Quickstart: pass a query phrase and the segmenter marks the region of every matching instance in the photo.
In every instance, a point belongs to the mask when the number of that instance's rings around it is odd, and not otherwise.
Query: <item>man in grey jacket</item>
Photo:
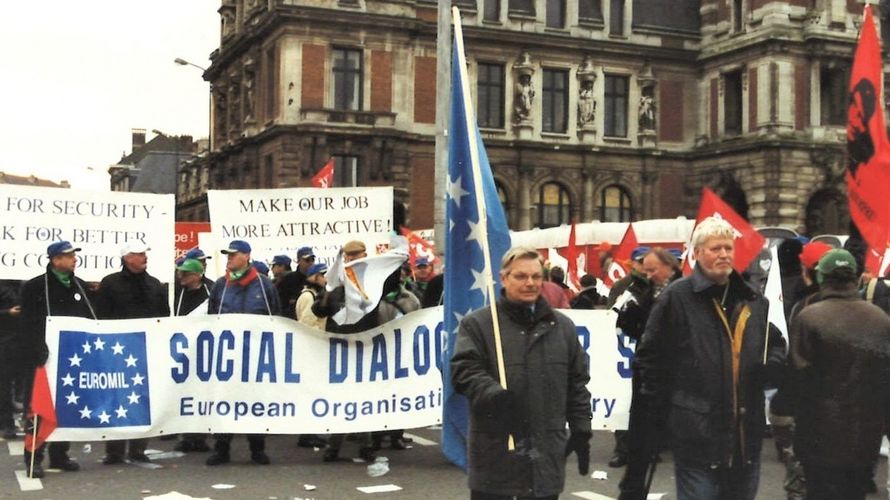
[[[505,387],[500,384],[491,309],[487,307],[468,314],[461,322],[452,361],[452,382],[455,390],[469,399],[470,409],[468,464],[472,500],[490,500],[517,497],[556,499],[564,486],[566,457],[572,452],[577,453],[579,472],[584,476],[588,473],[591,430],[590,394],[586,388],[589,378],[588,359],[578,339],[575,326],[567,317],[553,310],[540,295],[544,278],[543,260],[534,248],[516,247],[507,251],[501,262],[502,297],[497,301],[497,312],[506,378]]]

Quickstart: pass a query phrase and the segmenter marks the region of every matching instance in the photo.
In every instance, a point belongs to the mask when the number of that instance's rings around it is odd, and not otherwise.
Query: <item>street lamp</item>
[[[209,156],[212,151],[213,140],[212,139],[213,116],[212,99],[212,83],[210,83],[210,87],[208,95],[208,162],[209,160]],[[203,72],[207,72],[207,69],[184,59],[178,57],[174,59],[174,63],[178,65],[195,67]]]

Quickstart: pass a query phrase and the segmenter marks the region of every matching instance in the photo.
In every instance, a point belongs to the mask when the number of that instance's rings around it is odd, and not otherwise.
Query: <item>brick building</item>
[[[847,85],[863,4],[850,0],[454,0],[463,10],[465,45],[478,121],[512,229],[547,227],[576,220],[622,221],[695,214],[701,186],[709,185],[757,225],[784,225],[811,234],[845,232],[848,218],[843,184]],[[213,152],[180,170],[178,220],[207,220],[206,189],[305,186],[330,155],[336,159],[336,186],[394,185],[397,199],[407,208],[407,225],[419,228],[433,226],[436,78],[436,44],[436,2],[425,0],[221,0],[221,42],[204,77],[213,85]]]

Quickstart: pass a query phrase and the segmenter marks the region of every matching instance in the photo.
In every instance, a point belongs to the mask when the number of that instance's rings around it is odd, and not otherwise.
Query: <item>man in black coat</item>
[[[312,248],[307,246],[299,249],[297,253],[297,269],[282,276],[275,281],[276,288],[278,289],[282,316],[296,320],[295,309],[296,302],[306,283],[308,269],[315,263],[316,257]]]
[[[97,319],[95,311],[90,301],[87,284],[73,275],[77,264],[76,252],[80,250],[67,241],[59,241],[48,246],[47,255],[50,261],[44,273],[32,279],[24,284],[21,291],[22,323],[22,362],[26,368],[24,402],[26,413],[29,412],[35,369],[46,363],[49,351],[45,341],[46,327],[46,317],[51,316],[70,316]],[[49,447],[50,467],[69,471],[79,471],[79,465],[68,457],[69,442],[50,442]],[[30,476],[39,478],[43,476],[42,463],[45,445],[41,445],[34,453],[32,471],[31,467],[32,457],[26,450],[24,458]]]
[[[13,382],[18,377],[20,368],[18,343],[21,308],[18,293],[18,286],[14,286],[4,279],[0,284],[0,430],[5,439],[13,439],[17,437],[16,428],[13,416]]]
[[[586,387],[590,377],[587,356],[578,339],[575,326],[570,319],[551,308],[541,295],[544,277],[543,260],[533,247],[513,247],[502,257],[500,275],[504,290],[496,305],[505,374],[506,388],[501,384],[491,309],[487,307],[471,312],[461,321],[451,365],[453,386],[456,392],[467,397],[470,404],[468,458],[469,485],[472,500],[506,499],[515,497],[556,499],[564,487],[566,457],[573,452],[577,454],[579,471],[583,476],[588,473],[592,416],[589,393]],[[507,448],[512,436],[514,449]]]
[[[691,241],[697,264],[692,275],[675,281],[656,300],[635,357],[635,369],[640,379],[640,396],[646,401],[649,443],[653,446],[660,432],[655,429],[664,417],[674,454],[678,500],[755,499],[759,481],[760,455],[765,427],[764,390],[768,383],[775,383],[781,375],[784,358],[784,342],[779,332],[768,324],[768,302],[759,292],[748,286],[734,269],[735,229],[722,218],[708,217],[697,225]]]
[[[101,281],[97,298],[97,313],[100,319],[123,319],[146,318],[169,316],[170,311],[165,288],[159,280],[147,274],[147,251],[151,250],[143,241],[129,241],[121,250],[123,267],[121,271],[108,275]],[[123,463],[127,441],[123,440],[106,441],[106,455],[102,462],[107,465]],[[129,460],[148,463],[148,457],[144,454],[149,439],[130,439],[129,444]]]

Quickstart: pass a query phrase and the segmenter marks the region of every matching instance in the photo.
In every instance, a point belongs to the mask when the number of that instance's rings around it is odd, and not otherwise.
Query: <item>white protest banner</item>
[[[265,433],[342,433],[427,426],[441,422],[441,347],[443,340],[442,307],[419,310],[372,330],[353,335],[335,335],[311,329],[286,318],[236,314],[102,321],[63,317],[47,318],[47,339],[51,354],[46,368],[58,426],[49,440],[73,441],[132,438],[184,432]],[[579,338],[591,357],[591,389],[595,429],[625,429],[630,395],[629,358],[614,334],[614,314],[603,311],[564,311],[577,322]]]
[[[392,187],[363,187],[359,188],[298,188],[239,190],[208,190],[208,201],[212,230],[217,237],[227,242],[236,239],[247,240],[255,251],[264,250],[295,256],[298,247],[327,245],[338,248],[350,240],[361,239],[373,255],[375,246],[389,244],[389,235],[392,231],[393,197]],[[263,252],[263,259],[272,257]]]
[[[174,242],[174,196],[144,193],[120,192],[96,192],[57,188],[0,184],[0,278],[24,280],[45,272],[48,261],[45,249],[54,241],[67,240],[79,249],[76,275],[88,281],[99,281],[106,275],[121,270],[120,250],[127,241],[138,240],[150,245],[148,272],[163,282],[171,282],[173,278]]]

